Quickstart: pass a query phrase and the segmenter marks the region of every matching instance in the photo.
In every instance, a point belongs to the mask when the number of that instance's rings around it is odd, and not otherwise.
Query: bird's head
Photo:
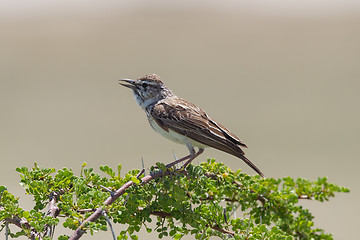
[[[144,109],[149,105],[155,103],[164,98],[173,95],[171,91],[164,84],[161,80],[160,77],[155,74],[146,74],[146,75],[135,80],[129,79],[122,79],[118,82],[123,86],[127,87],[133,90],[134,95],[138,104]]]

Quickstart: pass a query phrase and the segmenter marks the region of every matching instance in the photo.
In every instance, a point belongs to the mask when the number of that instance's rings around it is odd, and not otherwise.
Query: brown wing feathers
[[[233,134],[226,128],[224,126],[209,118],[205,112],[196,106],[179,98],[176,105],[171,101],[168,102],[162,101],[155,105],[152,110],[152,115],[159,124],[166,130],[170,129],[180,134],[185,135],[190,138],[201,143],[226,152],[240,158],[260,175],[263,176],[263,173],[249,160],[244,155],[244,151],[238,146],[247,147],[240,139]],[[190,105],[192,107],[186,107]]]

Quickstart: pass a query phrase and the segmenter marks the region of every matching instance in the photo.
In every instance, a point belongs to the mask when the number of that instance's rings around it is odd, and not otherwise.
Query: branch
[[[162,218],[172,218],[172,217],[171,213],[169,213],[161,211],[152,211],[151,214]],[[221,228],[217,225],[213,226],[211,226],[212,229],[220,232],[224,234],[228,234],[233,236],[236,234],[234,233]]]
[[[304,195],[300,195],[299,194],[298,199],[302,199],[313,200],[313,197],[312,196]]]
[[[224,234],[228,234],[234,236],[235,234],[235,233],[225,230],[221,228],[217,225],[213,226],[212,229],[213,229],[220,232]]]
[[[213,179],[218,180],[218,176],[216,174],[207,172],[206,171],[205,176],[206,176]],[[265,204],[266,200],[262,195],[258,195],[257,197],[257,201],[258,199],[262,204],[263,205]],[[235,180],[232,182],[238,186],[243,189],[244,188],[243,184],[242,184],[239,182]],[[250,191],[253,193],[257,193],[254,190],[250,189]],[[235,203],[235,200],[227,199],[224,200],[229,201],[234,201]]]
[[[230,198],[223,198],[221,199],[227,202],[231,202],[233,203],[235,202],[239,202],[238,200]],[[200,198],[201,201],[205,201],[214,200],[214,196],[209,196],[205,198]],[[190,195],[191,194],[187,193],[187,196],[190,197]]]
[[[80,238],[84,233],[84,231],[83,230],[88,222],[93,222],[97,220],[101,215],[103,211],[103,207],[100,207],[95,210],[95,212],[91,215],[83,222],[81,224],[75,231],[71,237],[70,236],[69,240],[76,240]],[[132,181],[130,181],[126,183],[121,187],[111,196],[106,199],[103,203],[105,205],[110,205],[121,196],[125,193],[126,189],[136,184]],[[167,170],[166,172],[160,171],[146,176],[141,179],[141,185],[144,185],[148,183],[152,180],[165,176],[167,176],[175,173],[172,171]],[[181,173],[185,172],[184,169]]]
[[[77,209],[79,210],[75,210],[78,212],[84,214],[82,213],[92,212],[96,211],[96,209]]]
[[[50,193],[49,200],[49,208],[47,213],[46,216],[51,216],[52,218],[56,218],[59,214],[60,213],[60,209],[61,208],[57,207],[56,203],[58,199],[58,196],[64,193],[64,190],[60,190],[59,193],[58,193],[54,191]],[[44,235],[48,235],[47,234],[52,238],[54,233],[55,227],[56,226],[46,225],[44,231]],[[49,231],[49,235],[48,233]]]
[[[38,232],[33,228],[30,225],[27,221],[26,219],[17,217],[17,216],[12,217],[14,218],[5,218],[4,220],[9,223],[11,223],[17,226],[22,229],[29,229],[30,231],[30,239],[33,240],[37,239],[41,240],[42,238]]]
[[[29,223],[25,218],[21,218],[17,216],[15,216],[11,218],[5,218],[4,220],[9,223],[11,223],[17,226],[22,229],[26,229],[30,230],[30,239],[34,240],[36,239],[40,240],[43,239],[43,238],[40,233],[35,230]],[[49,208],[47,213],[46,216],[50,216],[54,218],[56,218],[60,212],[60,210],[57,206],[56,204],[57,198],[58,195],[64,193],[64,191],[60,189],[59,193],[55,192],[54,191],[50,193],[49,200]],[[52,237],[54,232],[52,226],[48,225],[46,225],[44,231],[44,237],[48,232],[50,228],[49,236],[51,236]]]
[[[261,205],[265,205],[266,200],[262,195],[258,195],[257,197],[257,201],[258,200],[263,204]],[[235,180],[234,179],[234,183],[240,187],[243,188],[243,185],[239,182]],[[256,193],[254,190],[250,189],[250,190],[252,193]]]

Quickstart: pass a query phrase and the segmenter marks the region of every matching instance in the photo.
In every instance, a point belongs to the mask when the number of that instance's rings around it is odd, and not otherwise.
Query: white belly
[[[200,148],[204,148],[208,146],[193,140],[183,135],[177,133],[169,129],[169,132],[168,132],[164,130],[158,125],[154,119],[150,117],[151,118],[148,118],[150,124],[155,131],[163,136],[168,139],[175,142],[186,145],[190,144],[191,145],[194,147]]]

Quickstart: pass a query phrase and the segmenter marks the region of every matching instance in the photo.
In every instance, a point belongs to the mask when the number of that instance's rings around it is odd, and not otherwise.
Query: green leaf
[[[134,240],[137,240],[138,238],[138,236],[136,235],[131,235],[130,238]]]
[[[139,184],[140,182],[140,181],[136,176],[132,176],[131,179],[131,181],[135,183],[135,184]]]
[[[23,211],[22,213],[22,217],[27,218],[25,219],[29,218],[30,214],[28,211]]]
[[[115,173],[110,167],[105,165],[106,166],[100,166],[100,170],[106,173],[113,178],[114,176],[115,178]]]
[[[69,238],[69,236],[62,235],[58,237],[58,240],[68,240]]]
[[[176,240],[178,240],[182,238],[183,236],[183,234],[179,233],[175,235],[174,238]]]
[[[0,188],[0,195],[6,190],[8,189],[6,187],[1,185]]]
[[[118,177],[120,178],[121,171],[122,169],[122,165],[120,164],[118,164]]]

